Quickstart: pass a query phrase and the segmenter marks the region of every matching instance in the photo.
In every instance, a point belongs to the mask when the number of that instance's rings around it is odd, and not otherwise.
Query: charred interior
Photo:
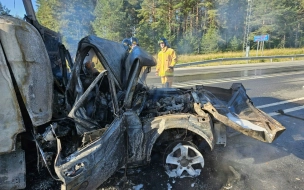
[[[191,94],[191,90],[187,89],[154,89],[150,91],[149,92],[149,97],[140,116],[144,119],[144,118],[155,117],[163,115],[178,113],[195,113],[193,106],[194,99],[193,98]]]
[[[0,103],[8,109],[1,110],[0,114],[7,116],[0,123],[1,135],[0,160],[6,168],[0,172],[0,179],[8,179],[0,182],[0,189],[11,189],[24,188],[33,176],[43,172],[48,173],[50,185],[46,189],[53,189],[59,185],[63,189],[95,189],[119,169],[148,164],[151,160],[151,153],[160,153],[165,155],[164,163],[166,172],[170,177],[198,176],[204,165],[203,148],[213,149],[215,144],[222,144],[226,139],[219,139],[218,135],[225,137],[225,127],[230,127],[246,135],[261,141],[270,143],[282,133],[285,129],[281,124],[260,110],[254,107],[242,84],[234,84],[228,89],[202,86],[198,86],[194,89],[152,88],[145,85],[145,80],[152,67],[156,65],[154,58],[138,46],[130,52],[126,46],[120,43],[92,36],[84,37],[79,43],[75,61],[72,61],[68,52],[62,44],[58,35],[44,34],[42,28],[36,21],[34,25],[9,16],[0,16],[0,20],[8,25],[1,30],[0,69],[5,75],[0,75],[0,86],[4,93]],[[17,166],[11,162],[27,163],[18,168],[18,172],[14,172]],[[12,183],[12,179],[18,179],[20,183]],[[33,49],[27,48],[29,44],[34,44]],[[9,48],[14,47],[14,52]]]

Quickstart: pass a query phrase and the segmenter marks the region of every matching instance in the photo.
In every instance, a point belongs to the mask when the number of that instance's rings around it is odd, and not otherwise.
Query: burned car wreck
[[[61,182],[61,189],[95,189],[117,171],[122,168],[138,167],[150,163],[152,151],[158,151],[157,147],[166,145],[165,168],[169,176],[178,177],[183,175],[198,176],[204,164],[204,157],[197,147],[204,142],[212,150],[216,144],[226,144],[226,127],[230,127],[248,136],[267,143],[273,142],[285,129],[282,125],[254,106],[241,83],[234,84],[228,89],[198,85],[195,89],[152,88],[145,85],[145,79],[151,68],[156,64],[154,58],[137,46],[130,54],[123,44],[88,35],[79,42],[76,59],[72,62],[67,51],[57,38],[46,30],[42,31],[31,23],[8,16],[0,16],[1,31],[0,68],[0,87],[3,92],[0,100],[2,108],[0,112],[0,166],[0,189],[21,189],[27,187],[25,177],[28,173],[29,167],[46,168],[53,179]],[[67,64],[71,70],[69,75]]]

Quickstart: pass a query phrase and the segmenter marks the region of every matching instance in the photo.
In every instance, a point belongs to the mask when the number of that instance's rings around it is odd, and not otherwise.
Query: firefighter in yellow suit
[[[161,82],[163,87],[167,88],[171,88],[172,87],[174,72],[174,67],[176,63],[176,59],[177,59],[175,51],[171,48],[168,47],[168,43],[166,39],[165,38],[161,38],[158,42],[161,48],[161,50],[158,54],[157,64],[156,69],[156,75],[160,76],[161,78]]]

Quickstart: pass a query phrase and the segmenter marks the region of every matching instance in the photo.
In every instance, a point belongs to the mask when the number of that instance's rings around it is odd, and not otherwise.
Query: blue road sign
[[[268,35],[254,36],[254,42],[261,41],[268,41],[269,39],[269,35],[267,34]]]

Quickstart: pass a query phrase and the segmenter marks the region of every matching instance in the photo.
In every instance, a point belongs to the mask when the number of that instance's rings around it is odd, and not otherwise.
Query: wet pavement
[[[297,71],[304,70],[304,60],[300,61],[296,61],[272,63],[245,64],[233,65],[216,66],[200,67],[192,67],[176,68],[174,74],[174,82],[176,83],[194,80],[203,80],[223,78],[239,77],[250,76],[257,76],[277,73]],[[147,82],[148,85],[155,85],[160,83],[160,80],[158,76],[155,76],[155,68],[152,68],[151,73],[148,75]]]
[[[286,130],[280,137],[270,144],[261,142],[241,134],[229,128],[227,130],[227,144],[225,148],[221,145],[216,145],[213,151],[206,149],[201,150],[205,160],[205,166],[202,171],[200,176],[195,178],[169,178],[161,162],[161,155],[153,155],[152,160],[149,166],[137,169],[128,174],[125,179],[123,171],[118,172],[102,185],[99,190],[127,189],[136,190],[143,189],[154,190],[193,190],[223,190],[227,189],[240,190],[248,189],[257,190],[284,190],[288,189],[299,190],[304,190],[304,120],[290,117],[283,115],[272,116],[285,126]],[[244,81],[244,85],[248,91],[248,95],[252,98],[256,106],[283,101],[286,99],[299,98],[303,97],[304,81],[303,74],[290,74],[290,77],[276,77],[265,79],[252,80]],[[281,109],[304,105],[303,100],[286,104],[262,108],[266,113]],[[260,74],[267,72],[287,72],[285,66],[277,69],[273,68],[263,71],[261,70]],[[288,113],[300,118],[304,118],[304,110]],[[292,71],[297,71],[304,70],[300,64],[290,69]],[[223,82],[215,85],[218,86],[229,88],[230,84]],[[233,71],[231,76],[236,75],[237,72],[245,74],[245,71]],[[255,72],[251,72],[247,69],[249,75],[258,74]],[[225,77],[229,75],[222,74]]]
[[[128,174],[125,181],[122,180],[124,176],[124,171],[118,172],[102,185],[99,190],[124,189],[173,190],[223,190],[227,189],[240,190],[248,189],[271,190],[284,190],[288,189],[301,190],[304,186],[304,153],[303,155],[304,139],[303,135],[304,127],[299,130],[294,130],[284,134],[277,140],[271,144],[260,142],[238,133],[230,129],[227,131],[228,141],[227,146],[217,145],[213,151],[207,150],[201,150],[205,160],[205,166],[200,176],[195,178],[169,178],[165,171],[159,155],[153,155],[153,159],[150,165],[144,168],[137,169]],[[295,135],[299,137],[296,141],[289,139]],[[284,120],[283,124],[290,126]],[[300,123],[295,123],[292,127],[297,125]]]

